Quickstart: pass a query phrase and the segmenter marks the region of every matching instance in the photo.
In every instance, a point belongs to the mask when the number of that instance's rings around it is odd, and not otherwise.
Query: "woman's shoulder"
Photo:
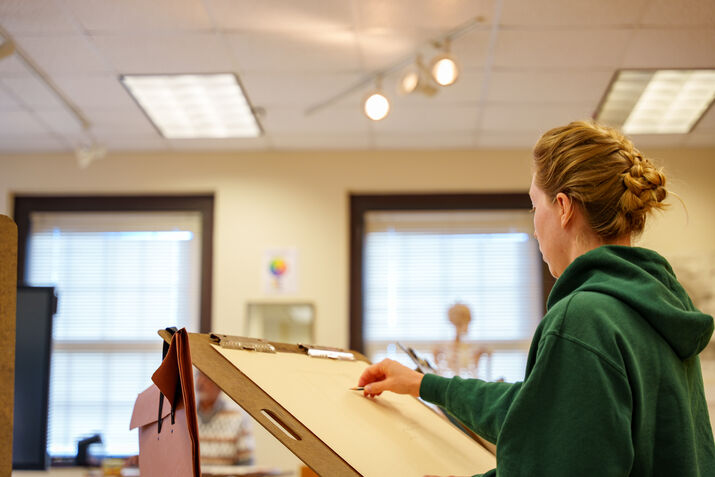
[[[595,291],[585,291],[581,290],[572,293],[551,307],[545,318],[544,333],[551,333],[583,340],[591,341],[595,337],[602,337],[615,334],[622,334],[626,328],[639,325],[638,313],[626,303],[611,295]]]

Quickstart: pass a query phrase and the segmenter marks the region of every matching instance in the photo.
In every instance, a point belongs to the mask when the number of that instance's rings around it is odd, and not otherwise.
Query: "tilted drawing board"
[[[362,355],[354,352],[354,361],[309,356],[305,347],[277,343],[259,342],[274,347],[275,352],[270,352],[222,347],[215,344],[208,335],[189,333],[189,340],[193,364],[203,372],[257,421],[319,475],[328,477],[351,476],[380,477],[384,476],[467,475],[484,472],[496,466],[496,459],[489,451],[457,429],[444,418],[413,397],[388,393],[372,400],[349,388],[355,386],[361,373],[369,364]],[[240,340],[247,344],[250,339],[224,336],[224,341]],[[166,340],[169,333],[159,332]]]

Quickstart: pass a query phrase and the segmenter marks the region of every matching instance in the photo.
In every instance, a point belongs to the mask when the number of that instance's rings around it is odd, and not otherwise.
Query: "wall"
[[[299,252],[300,279],[298,295],[280,299],[312,301],[316,307],[316,342],[328,345],[346,346],[348,342],[348,198],[350,193],[407,192],[527,192],[531,175],[529,150],[500,151],[452,151],[324,152],[207,154],[114,154],[84,169],[78,169],[72,156],[0,156],[0,213],[12,214],[12,194],[175,193],[216,193],[215,213],[213,329],[224,333],[242,333],[246,302],[267,300],[262,293],[259,270],[263,249],[270,247],[295,246]],[[687,212],[676,199],[669,210],[651,222],[640,243],[659,250],[667,257],[715,250],[715,190],[710,183],[715,173],[715,149],[681,151],[667,150],[644,151],[665,167],[671,178],[672,187],[687,205]],[[273,443],[271,437],[259,432],[259,463],[294,465],[291,455]]]

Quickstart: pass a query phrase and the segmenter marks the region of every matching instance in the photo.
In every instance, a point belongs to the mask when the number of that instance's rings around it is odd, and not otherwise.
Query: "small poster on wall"
[[[266,249],[264,253],[262,275],[264,293],[270,295],[293,294],[298,293],[298,268],[297,249],[294,247],[280,248]]]

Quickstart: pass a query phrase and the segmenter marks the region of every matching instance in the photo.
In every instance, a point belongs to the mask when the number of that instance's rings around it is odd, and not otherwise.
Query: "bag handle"
[[[160,391],[159,405],[158,410],[158,428],[157,433],[160,433],[162,428],[162,415],[164,396]],[[162,356],[162,360],[165,358],[168,352],[170,345],[165,339],[163,343]],[[167,327],[166,330],[172,337],[177,331],[177,327]],[[171,420],[172,426],[175,422],[175,410],[172,404],[171,416]],[[180,392],[180,386],[181,385],[177,386],[177,391]]]

